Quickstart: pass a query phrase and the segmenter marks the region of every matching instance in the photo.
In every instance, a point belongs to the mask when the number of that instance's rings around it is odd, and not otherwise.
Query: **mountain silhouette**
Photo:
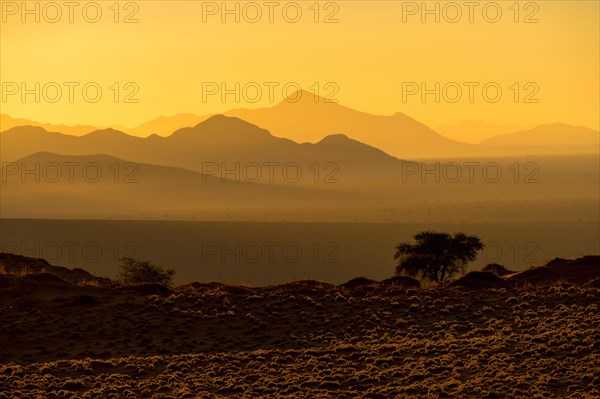
[[[291,182],[282,178],[281,167],[277,168],[272,180],[266,179],[267,171],[262,166],[263,178],[253,179],[238,173],[225,174],[196,171],[99,153],[100,148],[114,148],[101,139],[115,137],[120,150],[124,141],[128,147],[131,140],[152,144],[131,156],[151,156],[150,150],[160,153],[164,162],[182,163],[182,158],[170,138],[136,138],[109,131],[99,132],[88,137],[75,137],[46,132],[35,126],[33,134],[50,136],[60,140],[66,137],[88,151],[88,155],[63,155],[47,152],[39,152],[2,164],[1,217],[56,218],[215,218],[226,221],[233,213],[240,219],[271,217],[275,220],[310,220],[317,215],[327,221],[329,217],[371,220],[374,212],[384,219],[391,211],[399,222],[404,217],[446,218],[446,212],[468,218],[475,213],[492,217],[528,217],[534,210],[545,217],[557,214],[547,207],[553,202],[562,209],[572,201],[574,214],[597,214],[598,170],[597,155],[496,159],[507,171],[514,167],[515,159],[521,166],[520,180],[535,179],[536,184],[515,184],[513,173],[494,184],[483,182],[476,171],[474,184],[466,178],[455,181],[436,180],[431,174],[425,181],[418,172],[403,180],[404,162],[340,134],[328,136],[316,144],[298,144],[285,139],[271,138],[274,151],[295,151],[282,154],[306,160],[300,166],[302,173],[301,180]],[[190,147],[190,142],[204,136],[203,129],[180,134],[182,147]],[[197,167],[203,158],[191,151],[185,154]],[[231,151],[219,152],[212,146],[213,156],[233,156]],[[255,135],[264,136],[262,129],[256,127]],[[429,164],[427,170],[436,170],[436,164]],[[68,165],[74,165],[72,181]],[[523,161],[536,168],[524,168]],[[226,166],[230,170],[236,168],[230,163]]]
[[[4,179],[0,196],[2,203],[2,217],[57,217],[61,218],[84,217],[102,218],[111,217],[139,217],[162,215],[170,212],[205,211],[227,207],[261,208],[286,204],[293,206],[322,205],[328,201],[343,200],[347,195],[337,191],[324,192],[311,187],[293,184],[289,185],[252,183],[243,181],[224,180],[219,176],[205,175],[185,169],[141,163],[135,164],[119,158],[102,154],[86,155],[62,155],[46,152],[39,152],[15,161],[20,167],[35,171],[35,165],[54,165],[52,169],[40,174],[37,179],[30,173],[24,180],[20,174],[9,174],[3,172]],[[65,165],[75,165],[70,173]],[[83,167],[94,165],[86,173]]]
[[[176,130],[187,127],[194,126],[206,119],[207,119],[207,116],[199,116],[189,113],[183,113],[170,116],[162,116],[141,124],[132,128],[130,128],[115,126],[115,128],[123,131],[131,135],[142,137],[146,137],[152,134],[155,134],[159,136],[167,136],[171,134]]]
[[[470,145],[458,142],[442,136],[425,125],[401,113],[385,116],[374,115],[352,109],[336,103],[332,103],[323,98],[306,91],[300,91],[272,107],[255,109],[239,109],[228,111],[225,115],[237,117],[264,127],[277,136],[286,137],[299,142],[317,142],[329,134],[343,133],[354,139],[382,150],[391,155],[402,158],[429,156],[441,156],[469,152]],[[296,97],[301,100],[292,102]]]
[[[194,127],[182,128],[172,133],[168,138],[172,140],[189,141],[204,140],[208,139],[214,142],[223,142],[232,145],[238,141],[247,142],[256,142],[272,140],[274,137],[265,129],[235,117],[227,117],[223,115],[215,115],[201,122]],[[292,140],[282,139],[290,142]]]
[[[327,100],[302,89],[272,107],[255,109],[234,109],[219,115],[197,115],[186,113],[160,117],[132,128],[114,126],[112,130],[124,133],[133,138],[149,138],[158,144],[162,138],[174,136],[181,143],[190,139],[194,143],[203,141],[198,138],[189,139],[200,132],[198,126],[206,133],[212,132],[210,147],[227,144],[227,140],[252,145],[257,144],[252,140],[266,140],[266,135],[259,139],[248,125],[224,123],[223,116],[238,118],[278,138],[286,138],[297,143],[317,143],[327,136],[338,134],[379,149],[395,157],[407,159],[432,158],[457,158],[476,156],[551,155],[589,153],[598,153],[599,132],[595,130],[558,123],[551,125],[542,125],[524,130],[515,125],[501,126],[481,121],[465,121],[455,125],[442,125],[438,128],[442,135],[403,113],[384,116],[371,114],[355,110]],[[86,136],[89,144],[92,137],[101,141],[105,134],[90,126],[45,125],[22,119],[14,119],[2,114],[2,130],[12,130],[16,124],[41,127],[48,131]],[[124,144],[132,140],[122,136]],[[55,152],[62,152],[59,147]],[[189,163],[181,166],[190,167]],[[180,134],[189,138],[183,139]]]
[[[370,174],[376,176],[384,172],[397,174],[403,162],[381,151],[340,134],[326,138],[317,143],[297,143],[291,140],[273,136],[266,130],[237,118],[218,115],[210,118],[193,127],[178,130],[168,137],[152,136],[146,138],[136,137],[111,129],[95,131],[79,138],[54,132],[48,132],[39,127],[26,126],[9,129],[0,136],[2,160],[13,161],[41,151],[66,155],[85,155],[101,153],[136,162],[184,168],[202,173],[209,162],[230,169],[238,165],[276,163],[280,165],[297,164],[307,173],[316,164],[320,167],[333,162],[348,179],[361,178]]]
[[[576,126],[560,123],[542,125],[529,129],[512,133],[501,135],[484,140],[481,144],[485,145],[502,146],[589,146],[597,151],[600,144],[600,132],[581,126]]]
[[[86,134],[83,137],[90,139],[121,139],[125,137],[129,137],[129,135],[121,131],[110,128],[106,129],[96,130]]]
[[[446,137],[454,140],[472,144],[478,144],[487,139],[497,136],[523,130],[528,127],[524,127],[514,124],[503,126],[483,121],[466,120],[456,124],[444,124],[435,128],[435,130]]]
[[[21,118],[14,118],[6,114],[0,114],[0,132],[2,132],[18,126],[37,126],[49,131],[58,131],[68,135],[80,136],[96,130],[96,127],[88,125],[71,125],[59,124],[59,125],[43,123]]]

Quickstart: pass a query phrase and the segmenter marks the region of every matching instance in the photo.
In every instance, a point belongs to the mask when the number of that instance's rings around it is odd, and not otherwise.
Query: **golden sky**
[[[600,128],[599,1],[477,2],[470,22],[470,9],[461,2],[426,2],[429,9],[439,8],[440,21],[436,23],[434,14],[423,14],[422,2],[368,1],[226,2],[229,9],[239,8],[239,23],[234,13],[222,15],[223,2],[181,1],[120,1],[117,16],[114,1],[76,2],[71,23],[68,7],[58,0],[61,16],[57,23],[56,7],[45,2],[27,2],[32,11],[38,3],[40,22],[35,22],[36,13],[24,14],[21,1],[2,1],[1,48],[2,113],[49,123],[133,126],[156,117],[186,112],[202,115],[242,107],[266,107],[282,100],[286,83],[290,91],[298,84],[308,91],[319,87],[321,95],[332,94],[343,105],[375,114],[404,113],[433,127],[465,120],[481,120],[501,124],[530,124],[559,122]],[[220,95],[202,96],[204,82],[224,83],[231,89],[240,83],[240,103],[232,93],[223,102]],[[419,93],[407,97],[406,88],[434,88],[439,81],[440,102],[430,93],[423,102]],[[34,93],[21,98],[22,82],[35,92],[35,82],[40,82],[40,102],[36,104]],[[241,89],[252,81],[262,88],[262,96],[257,96],[251,83],[245,96]],[[96,86],[102,88],[102,98],[92,104]],[[492,102],[497,86],[503,91],[498,102]],[[138,103],[124,103],[125,97],[139,89],[131,98]],[[269,98],[269,82],[274,82],[274,98]],[[73,82],[73,102],[69,101],[69,82]],[[86,83],[88,92],[87,101],[81,90]],[[469,84],[473,89],[473,102],[469,98]],[[488,98],[481,90],[488,83]],[[253,23],[259,9],[263,16]],[[99,8],[103,14],[93,23]],[[62,92],[59,98],[55,88],[60,85]],[[456,86],[463,92],[457,100]],[[123,23],[127,17],[138,22]],[[113,96],[119,91],[118,103]]]

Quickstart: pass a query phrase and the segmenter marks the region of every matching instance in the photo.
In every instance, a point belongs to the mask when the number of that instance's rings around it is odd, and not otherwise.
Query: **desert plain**
[[[415,280],[399,276],[378,282],[359,277],[339,286],[315,281],[296,281],[269,287],[233,286],[217,283],[193,283],[169,288],[154,284],[123,286],[83,271],[49,265],[46,261],[1,253],[0,296],[0,398],[462,398],[549,397],[596,398],[600,393],[600,378],[596,372],[600,361],[599,256],[590,256],[571,261],[559,259],[523,272],[500,276],[497,269],[470,273],[454,282],[435,287],[421,286]]]

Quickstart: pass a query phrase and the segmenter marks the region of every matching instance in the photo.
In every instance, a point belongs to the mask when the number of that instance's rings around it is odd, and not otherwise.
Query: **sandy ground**
[[[561,283],[545,288],[502,289],[469,291],[463,288],[415,289],[348,289],[317,283],[295,283],[269,288],[226,287],[220,285],[194,284],[156,295],[153,287],[130,289],[66,286],[53,282],[22,282],[20,290],[27,295],[0,295],[0,398],[357,398],[447,398],[561,397],[596,398],[600,396],[600,377],[595,373],[600,363],[600,290]]]

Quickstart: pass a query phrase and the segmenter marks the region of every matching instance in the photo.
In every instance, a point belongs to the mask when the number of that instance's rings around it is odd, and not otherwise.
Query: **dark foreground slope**
[[[240,287],[195,283],[170,290],[151,285],[131,287],[102,287],[73,285],[48,274],[19,276],[0,275],[0,296],[0,397],[88,398],[263,397],[389,398],[408,397],[501,397],[511,396],[592,398],[599,394],[600,379],[593,371],[599,360],[600,290],[563,283],[537,287],[473,290],[462,287],[425,289],[359,279],[340,287],[306,280],[265,288]],[[21,289],[35,285],[35,290]]]

